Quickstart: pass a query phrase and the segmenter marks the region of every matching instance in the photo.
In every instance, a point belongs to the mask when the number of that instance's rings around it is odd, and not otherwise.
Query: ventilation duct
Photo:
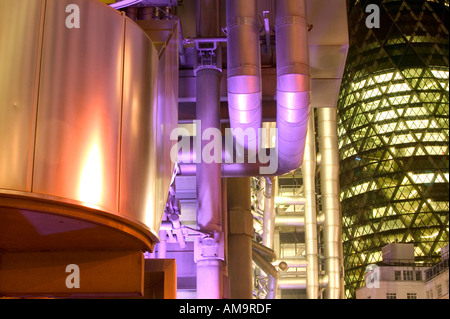
[[[256,0],[243,1],[235,0],[227,0],[228,62],[228,98],[230,123],[237,148],[230,156],[230,150],[224,149],[221,162],[235,154],[240,155],[241,146],[246,155],[246,163],[222,164],[222,177],[265,176],[280,176],[300,167],[303,159],[310,105],[310,83],[308,29],[307,27],[305,1],[285,0],[276,0],[277,94],[277,126],[278,132],[277,147],[271,150],[271,156],[267,158],[270,164],[263,164],[260,157],[257,161],[255,152],[259,154],[261,137],[258,132],[262,125],[261,80],[259,33],[256,20]],[[180,157],[189,162],[180,163],[180,174],[185,175],[194,175],[196,171],[195,165],[192,165],[194,156],[192,151],[190,155],[180,154]],[[275,159],[277,164],[275,168],[267,168]],[[253,134],[239,134],[243,132],[248,132]]]

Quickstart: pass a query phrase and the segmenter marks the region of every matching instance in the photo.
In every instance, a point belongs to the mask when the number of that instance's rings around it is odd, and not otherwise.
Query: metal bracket
[[[201,238],[196,238],[194,244],[194,260],[196,263],[201,260],[225,260],[224,253],[224,238],[223,233],[215,233],[214,237],[208,236]]]
[[[196,74],[199,70],[206,69],[215,69],[222,73],[222,60],[220,48],[218,46],[218,42],[223,42],[223,39],[218,39],[210,38],[212,39],[199,40],[195,39],[193,42],[195,43],[197,53],[197,59],[195,64],[194,73]]]

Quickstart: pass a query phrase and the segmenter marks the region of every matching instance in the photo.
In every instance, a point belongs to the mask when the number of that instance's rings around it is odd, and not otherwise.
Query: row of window
[[[405,270],[401,271],[397,270],[394,272],[395,276],[395,280],[398,281],[402,280],[405,281],[412,281],[414,280],[418,281],[422,281],[423,279],[422,275],[422,271]],[[415,279],[414,276],[414,272],[415,274]]]
[[[395,293],[390,292],[386,293],[386,299],[397,299],[397,294]],[[417,299],[417,293],[407,293],[407,299]]]
[[[441,284],[440,284],[436,286],[437,298],[439,298],[443,296],[444,292]],[[397,299],[397,293],[393,292],[387,292],[386,295],[386,299]],[[434,298],[433,289],[431,289],[426,291],[426,298],[428,299],[432,299]],[[406,295],[406,299],[417,299],[417,293],[407,293]],[[449,291],[449,282],[447,279],[446,283],[447,287],[447,294]],[[372,297],[370,296],[367,298],[369,299]]]

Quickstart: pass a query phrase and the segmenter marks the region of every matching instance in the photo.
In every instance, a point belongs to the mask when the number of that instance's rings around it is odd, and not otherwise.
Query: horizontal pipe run
[[[300,227],[304,227],[305,225],[305,219],[303,215],[277,215],[275,218],[275,226],[278,227],[286,227],[291,226]]]
[[[261,149],[256,158],[249,159],[241,156],[237,149],[236,141],[229,142],[227,137],[223,136],[221,142],[214,144],[217,149],[214,149],[214,152],[220,152],[220,144],[221,146],[221,154],[216,156],[212,159],[213,163],[221,163],[221,175],[226,178],[239,177],[261,176],[272,177],[289,173],[277,169],[278,161],[277,148]],[[179,137],[178,149],[171,149],[171,159],[178,162],[179,174],[183,176],[195,176],[197,171],[197,165],[204,161],[202,158],[203,149],[197,145],[202,141],[200,137],[182,135],[179,131]],[[260,162],[264,158],[265,163]]]
[[[285,205],[304,205],[306,202],[306,198],[302,197],[296,197],[280,196],[276,196],[275,199],[275,204],[276,206]]]
[[[199,37],[195,38],[187,38],[184,40],[185,44],[204,43],[210,43],[227,42],[227,37]]]
[[[306,289],[307,287],[307,283],[306,276],[303,276],[299,277],[280,277],[278,280],[278,289],[282,290],[297,289]],[[322,287],[326,287],[328,284],[328,277],[325,275],[321,276],[319,276],[319,286]]]
[[[275,218],[275,226],[280,227],[287,226],[304,227],[305,225],[305,218],[304,214],[300,214],[302,215],[277,215]],[[317,216],[317,224],[319,225],[323,225],[325,220],[325,218],[324,214],[321,214]]]
[[[285,262],[289,268],[306,268],[308,264],[306,258],[302,256],[298,257],[294,257],[282,258],[276,260],[273,264],[275,267],[275,265],[279,265],[280,263]]]

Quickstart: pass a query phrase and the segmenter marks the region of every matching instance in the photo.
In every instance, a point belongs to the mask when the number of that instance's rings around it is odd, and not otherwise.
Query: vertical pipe
[[[129,18],[133,20],[137,20],[138,11],[137,7],[129,7],[125,10],[126,12],[126,16]]]
[[[222,273],[221,269],[222,261],[218,259],[206,259],[204,260],[197,261],[196,270],[197,268],[197,299],[222,299]]]
[[[157,12],[157,9],[152,7],[145,7],[141,9],[141,20],[151,20],[156,9]]]
[[[318,108],[318,115],[319,139],[319,146],[322,157],[320,168],[320,172],[322,189],[322,210],[325,215],[325,219],[323,227],[324,236],[325,270],[329,279],[329,283],[325,291],[326,299],[338,299],[342,298],[341,278],[342,266],[341,253],[342,247],[341,220],[339,190],[339,159],[337,129],[337,112],[336,108]]]
[[[196,0],[196,16],[201,18],[196,20],[196,31],[197,37],[204,38],[211,37],[215,37],[219,36],[220,31],[219,20],[219,1],[215,0]]]
[[[197,186],[197,224],[202,231],[221,234],[222,230],[221,199],[221,166],[220,162],[204,163],[203,158],[197,166],[196,184]],[[197,113],[201,122],[201,130],[196,132],[203,137],[205,130],[212,128],[220,129],[220,84],[221,72],[215,69],[207,69],[197,71]],[[222,260],[212,257],[197,261],[197,298],[202,299],[220,299],[222,292]],[[209,141],[202,138],[202,150]],[[215,149],[222,149],[218,145]],[[199,153],[197,156],[203,157]]]
[[[263,233],[262,244],[271,249],[273,249],[275,224],[275,214],[274,201],[275,197],[274,193],[275,189],[275,178],[271,177],[265,179],[264,195],[264,203],[263,226]]]
[[[201,249],[207,249],[209,245],[216,246],[216,254],[200,258],[197,262],[197,299],[222,299],[222,260],[218,258],[221,254],[219,242],[223,240],[222,236],[221,191],[221,155],[218,161],[206,162],[203,154],[197,154],[200,160],[197,165],[196,185],[197,189],[197,224],[200,230],[214,234],[214,238],[203,238]],[[221,150],[222,138],[216,138],[207,133],[212,129],[220,131],[220,83],[222,72],[215,68],[201,68],[196,71],[196,88],[197,118],[201,124],[201,129],[197,127],[197,134],[200,134],[201,150],[204,150],[206,145],[210,145],[214,142],[214,151]],[[197,11],[197,21],[208,20],[210,15],[218,10],[218,0],[198,0],[196,6],[207,7],[208,11]],[[213,36],[217,35],[218,26],[213,26],[219,22],[213,20],[211,24],[206,25],[201,24],[197,31],[199,36]]]
[[[160,236],[160,241],[157,245],[158,247],[157,254],[157,258],[160,259],[165,259],[166,257],[167,246],[166,235],[166,231],[163,231],[163,235]]]
[[[316,162],[316,144],[313,110],[309,120],[305,149],[305,153],[303,163],[301,168],[303,177],[304,197],[306,198],[305,207],[305,234],[306,254],[307,266],[306,270],[307,292],[308,299],[318,299],[319,287],[319,276],[318,253],[317,230],[317,216],[316,203],[315,184]]]
[[[229,262],[228,245],[228,220],[227,187],[227,179],[222,177],[222,220],[223,224],[222,227],[224,236],[224,261],[222,269],[223,271],[223,299],[230,299],[230,286],[228,266]]]
[[[230,299],[252,299],[252,247],[253,225],[253,217],[251,211],[250,178],[227,178],[228,234],[228,269],[230,284]]]
[[[197,186],[197,223],[200,229],[212,232],[216,231],[221,232],[221,169],[221,164],[215,162],[207,163],[202,159],[197,165],[197,174],[196,178]],[[204,135],[206,130],[213,128],[220,129],[220,86],[221,72],[215,69],[207,68],[197,71],[196,82],[197,112],[198,118],[201,122],[201,129],[196,132],[207,139],[201,140],[201,150],[203,150],[207,144],[211,145],[209,140],[210,136]],[[214,149],[223,149],[218,144]],[[201,159],[203,154],[197,154]],[[221,140],[214,140],[221,144]]]

